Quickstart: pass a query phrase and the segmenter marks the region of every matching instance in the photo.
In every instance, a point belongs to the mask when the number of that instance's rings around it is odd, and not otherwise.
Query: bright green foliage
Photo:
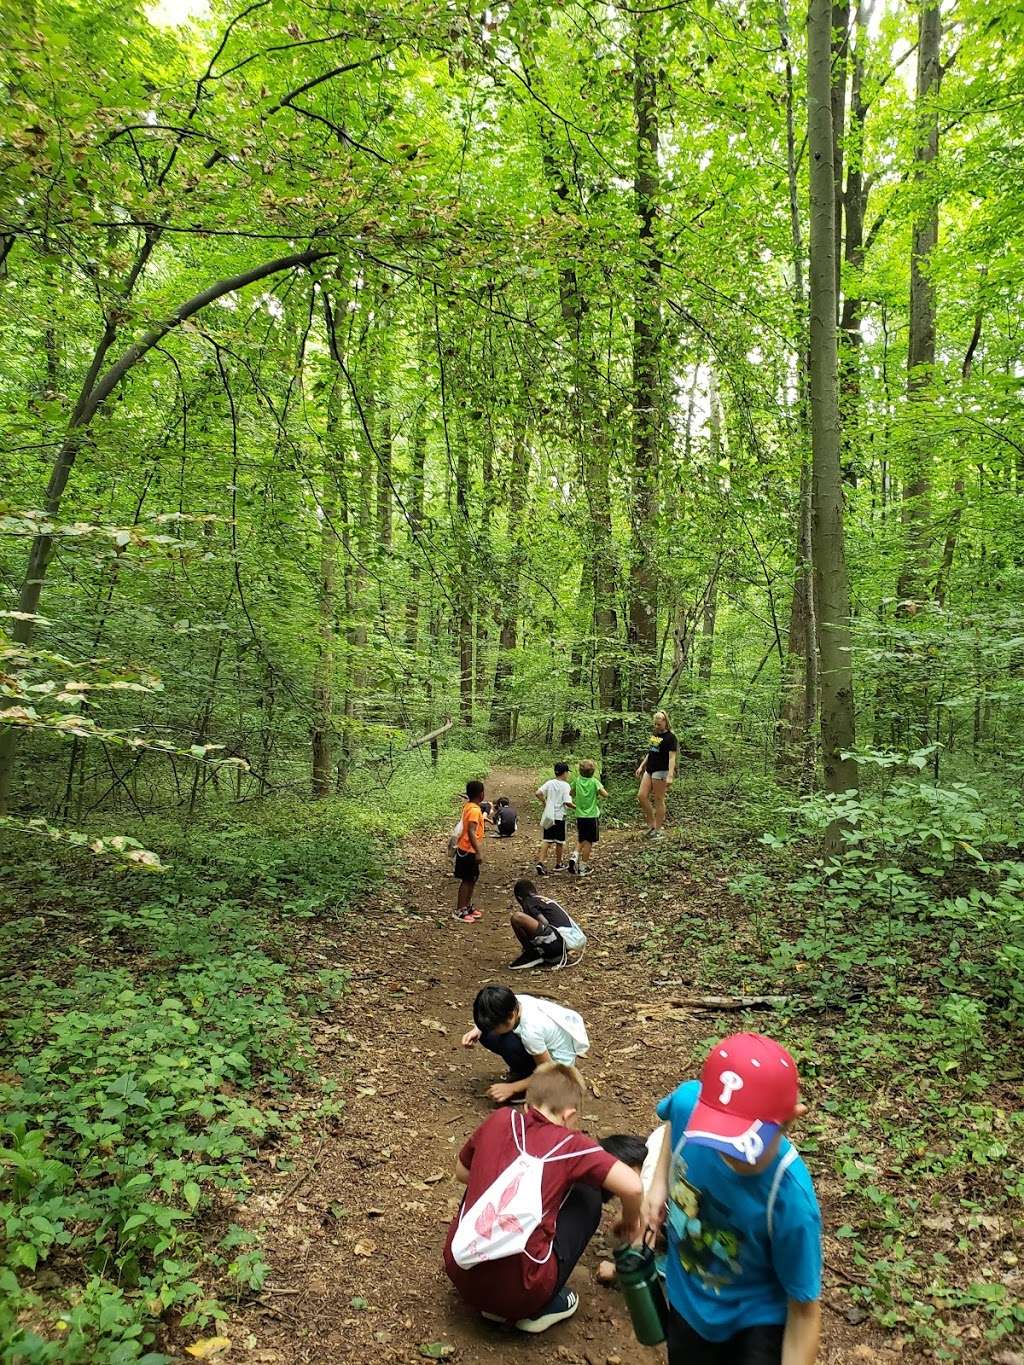
[[[436,775],[424,761],[405,763],[389,796],[331,801],[301,813],[282,804],[180,832],[167,825],[158,833],[171,869],[157,878],[116,877],[96,863],[74,869],[45,850],[26,860],[22,846],[9,845],[3,871],[2,955],[15,967],[2,1001],[9,1018],[0,1083],[0,1215],[6,1231],[0,1273],[6,1317],[0,1317],[0,1354],[13,1360],[103,1363],[146,1359],[159,1319],[173,1308],[184,1326],[204,1326],[224,1313],[223,1302],[260,1288],[267,1271],[254,1234],[235,1227],[217,1247],[205,1242],[199,1221],[210,1208],[227,1209],[248,1187],[247,1161],[255,1154],[276,1152],[285,1170],[298,1124],[288,1105],[292,1086],[317,1084],[309,1063],[308,1020],[332,1009],[348,978],[344,967],[306,968],[290,958],[285,932],[302,920],[328,921],[381,877],[381,847],[421,820],[435,823],[451,810],[451,797],[473,757],[452,750]],[[37,1340],[23,1330],[25,1312],[43,1335]],[[60,1277],[39,1274],[59,1260]],[[334,1104],[325,1093],[324,1119]]]
[[[928,755],[864,755],[889,775],[880,792],[832,801],[815,796],[788,810],[785,795],[765,782],[690,780],[680,815],[685,834],[646,853],[634,876],[653,871],[662,885],[679,868],[691,874],[698,902],[712,888],[706,912],[656,927],[647,944],[664,971],[698,972],[702,992],[783,996],[774,1014],[748,1014],[745,1025],[785,1037],[794,1044],[811,1113],[798,1138],[825,1186],[858,1286],[853,1293],[881,1322],[913,1332],[943,1360],[964,1358],[956,1309],[973,1307],[990,1343],[1019,1335],[1024,1318],[1011,1234],[1023,1198],[1024,1123],[1015,1098],[1024,1003],[1020,972],[1024,957],[1024,826],[1002,790],[985,794],[959,783],[947,788],[892,773],[927,763]],[[839,812],[845,821],[844,849],[834,857],[817,857],[816,840]],[[714,889],[723,881],[731,901],[723,910]]]

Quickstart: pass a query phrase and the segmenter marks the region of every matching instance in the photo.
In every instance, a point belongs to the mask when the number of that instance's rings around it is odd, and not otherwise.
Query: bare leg
[[[476,883],[467,881],[460,881],[459,885],[457,901],[457,910],[461,912],[465,910],[470,906]]]
[[[524,948],[529,946],[531,941],[541,928],[538,920],[522,911],[511,912],[510,921],[514,933]]]
[[[661,829],[664,824],[666,816],[666,804],[667,782],[660,780],[652,780],[651,785],[651,790],[654,815],[654,828]]]
[[[560,865],[564,862],[565,845],[563,842],[556,845],[556,865]]]
[[[644,772],[637,795],[637,800],[649,829],[657,829],[655,810],[651,800],[652,783],[649,773]]]

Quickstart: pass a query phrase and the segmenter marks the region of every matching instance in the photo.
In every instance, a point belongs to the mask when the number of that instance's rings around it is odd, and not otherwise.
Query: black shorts
[[[479,879],[480,871],[479,859],[476,854],[464,852],[460,850],[456,852],[454,864],[454,875],[459,881],[475,883]]]
[[[596,843],[599,839],[599,819],[595,817],[577,817],[577,840],[581,842]]]
[[[784,1325],[767,1325],[750,1327],[723,1342],[709,1343],[695,1331],[676,1310],[670,1307],[666,1331],[666,1340],[669,1365],[781,1365]]]
[[[563,819],[554,821],[552,825],[543,830],[542,835],[544,842],[565,843],[566,839],[566,822],[564,818]]]

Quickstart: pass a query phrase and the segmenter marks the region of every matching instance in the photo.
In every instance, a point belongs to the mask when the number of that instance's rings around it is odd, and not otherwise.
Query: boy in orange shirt
[[[484,818],[480,804],[485,792],[484,783],[477,779],[466,782],[466,799],[460,823],[461,827],[456,846],[454,865],[454,874],[459,883],[457,901],[454,918],[472,924],[480,919],[482,913],[473,907],[472,900],[475,887],[479,877],[481,852],[484,836]]]

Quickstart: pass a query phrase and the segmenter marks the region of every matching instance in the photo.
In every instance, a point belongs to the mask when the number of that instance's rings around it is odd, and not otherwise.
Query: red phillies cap
[[[700,1095],[685,1130],[686,1140],[710,1147],[754,1165],[783,1125],[793,1118],[798,1100],[799,1086],[796,1065],[790,1053],[772,1039],[755,1033],[740,1033],[724,1039],[710,1050],[702,1071]]]

